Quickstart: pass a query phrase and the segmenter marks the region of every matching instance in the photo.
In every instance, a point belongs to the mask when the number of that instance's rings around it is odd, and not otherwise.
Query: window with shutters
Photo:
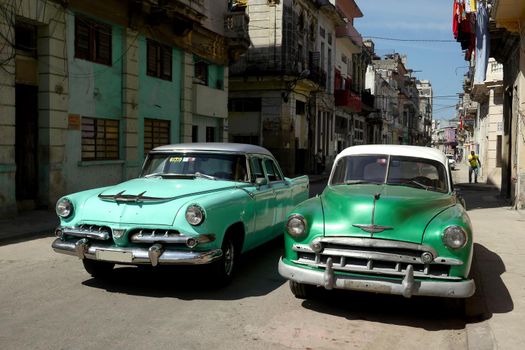
[[[82,117],[82,149],[81,153],[83,161],[104,160],[119,160],[119,120],[96,118]]]
[[[147,75],[170,81],[172,80],[172,48],[168,46],[164,45],[152,40],[148,39],[147,42]]]
[[[198,84],[208,85],[209,69],[209,64],[203,61],[199,61],[194,63],[194,78],[195,82],[200,83]]]
[[[102,64],[108,65],[112,66],[112,33],[110,25],[104,24],[82,16],[75,16],[75,57]]]
[[[156,147],[168,144],[170,143],[170,121],[165,120],[151,119],[144,119],[144,154],[147,154],[151,150]]]

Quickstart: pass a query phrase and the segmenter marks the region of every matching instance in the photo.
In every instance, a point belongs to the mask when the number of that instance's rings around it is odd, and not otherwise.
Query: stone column
[[[38,152],[39,172],[39,202],[53,208],[58,198],[67,193],[63,166],[66,156],[65,152],[66,134],[68,126],[68,71],[66,37],[66,25],[65,12],[59,4],[52,5],[48,3],[46,18],[37,18],[42,13],[21,13],[25,17],[41,21],[47,24],[38,28],[38,39],[37,43],[39,79],[38,106],[39,111],[38,120],[38,140],[39,148]],[[36,7],[28,6],[31,10]]]
[[[180,142],[192,142],[193,103],[193,79],[194,71],[193,57],[191,53],[184,52],[182,58],[182,70],[181,91],[182,97],[181,105],[180,128]]]
[[[138,104],[139,98],[139,82],[138,43],[138,32],[127,27],[123,34],[123,47],[126,51],[123,58],[122,79],[123,119],[124,141],[124,157],[125,161],[124,175],[125,179],[133,178],[138,176],[141,168],[141,153],[143,150],[139,149],[139,137],[138,133],[139,127],[139,108]]]
[[[0,16],[0,32],[7,36],[8,42],[0,35],[0,45],[1,49],[0,54],[0,75],[0,217],[4,217],[11,216],[16,214],[15,175],[16,171],[15,156],[15,72],[14,47],[10,44],[14,42],[14,12],[10,20]]]

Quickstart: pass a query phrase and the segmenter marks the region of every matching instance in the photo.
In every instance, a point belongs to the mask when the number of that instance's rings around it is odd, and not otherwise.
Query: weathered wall
[[[182,68],[183,52],[175,47],[172,51],[172,80],[168,81],[153,77],[147,75],[145,61],[147,48],[145,37],[140,37],[138,41],[140,56],[143,62],[139,66],[139,97],[139,112],[140,118],[139,125],[140,135],[143,135],[144,127],[144,118],[161,119],[170,121],[170,139],[171,143],[176,143],[180,142],[181,103],[182,81],[183,67]],[[141,160],[143,160],[144,141],[141,136],[139,143],[138,152]]]
[[[120,141],[123,137],[122,84],[124,28],[112,24],[112,65],[109,66],[75,58],[74,44],[75,40],[75,18],[74,13],[68,11],[67,20],[67,45],[70,88],[69,105],[69,114],[71,118],[85,117],[115,119],[119,121]],[[115,184],[123,179],[123,160],[107,161],[81,161],[81,130],[71,125],[67,133],[67,157],[65,173],[67,192],[74,192],[85,189]],[[120,160],[124,151],[124,142],[120,142]]]
[[[25,101],[15,101],[15,80],[16,74],[14,49],[11,44],[15,42],[14,33],[15,21],[27,22],[37,26],[38,92],[38,147],[37,158],[39,163],[37,205],[54,205],[56,194],[64,189],[64,178],[62,174],[62,165],[65,157],[64,150],[67,113],[68,84],[65,51],[65,26],[64,9],[56,3],[42,0],[20,0],[15,7],[4,4],[7,14],[6,21],[0,22],[0,31],[8,35],[8,42],[0,38],[1,53],[0,60],[4,69],[0,69],[0,217],[15,215],[17,211],[16,200],[16,183],[15,179],[16,169],[15,157],[16,105]]]

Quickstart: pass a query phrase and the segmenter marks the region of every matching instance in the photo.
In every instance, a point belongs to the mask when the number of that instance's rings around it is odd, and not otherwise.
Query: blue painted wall
[[[75,15],[69,11],[66,18],[67,32],[67,47],[69,82],[69,102],[68,113],[78,115],[82,117],[94,117],[119,120],[120,138],[120,159],[124,158],[123,151],[122,92],[122,74],[123,38],[124,28],[112,24],[112,66],[99,64],[89,61],[75,58],[74,44],[75,40]],[[66,136],[66,163],[64,168],[67,192],[70,192],[113,184],[121,181],[123,173],[123,161],[81,162],[81,130],[69,129]]]
[[[144,139],[143,141],[144,123],[144,118],[155,119],[169,120],[171,129],[170,140],[171,144],[180,142],[181,100],[182,86],[182,61],[183,51],[177,48],[173,48],[172,53],[172,80],[169,81],[147,75],[146,59],[147,55],[147,41],[145,37],[141,36],[138,40],[139,52],[139,147],[139,159],[143,159]]]

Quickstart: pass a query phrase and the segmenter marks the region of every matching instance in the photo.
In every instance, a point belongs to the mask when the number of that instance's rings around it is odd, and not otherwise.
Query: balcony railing
[[[308,77],[308,79],[315,83],[319,85],[320,88],[324,89],[326,88],[327,74],[325,71],[318,67],[314,67],[310,69],[310,73]]]
[[[341,107],[349,112],[353,112],[357,113],[362,111],[362,103],[360,95],[348,90],[336,90],[334,94],[335,100],[335,104],[337,107]]]
[[[225,35],[228,39],[228,45],[230,56],[235,59],[248,50],[250,44],[249,29],[248,30],[249,16],[243,11],[232,11],[234,12],[229,12],[225,15],[224,20]]]
[[[347,25],[345,26],[337,27],[336,30],[336,35],[338,38],[347,37],[358,47],[361,48],[363,45],[363,40],[361,35],[354,27],[351,23],[347,23]]]

